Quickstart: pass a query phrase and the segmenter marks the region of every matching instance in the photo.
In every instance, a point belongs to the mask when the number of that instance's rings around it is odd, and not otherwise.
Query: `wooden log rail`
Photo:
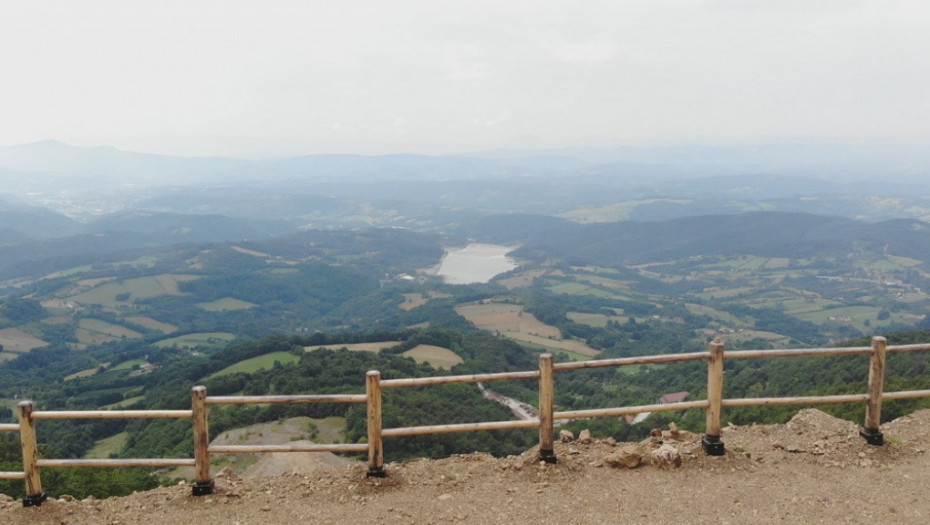
[[[21,471],[0,471],[0,480],[25,480],[25,472]],[[20,431],[20,424],[0,424],[0,433],[11,433]]]
[[[192,408],[191,413],[194,429],[194,460],[192,460],[196,473],[196,478],[192,493],[197,496],[211,494],[215,488],[211,473],[210,454],[282,453],[332,452],[353,453],[371,452],[372,444],[328,444],[246,445],[210,446],[208,422],[210,405],[286,404],[367,403],[371,404],[371,396],[366,394],[300,395],[228,396],[207,396],[206,387],[196,386],[191,390]],[[369,475],[379,475],[378,471]],[[383,467],[380,474],[383,475]]]
[[[365,380],[365,394],[237,396],[207,396],[205,387],[197,386],[191,390],[192,410],[35,411],[31,401],[19,402],[19,424],[0,424],[0,432],[19,432],[23,455],[23,472],[0,472],[0,479],[23,479],[27,485],[23,506],[39,505],[46,498],[41,488],[39,469],[53,467],[169,467],[194,466],[196,471],[195,496],[213,493],[213,483],[210,473],[210,454],[331,452],[368,453],[368,476],[385,476],[383,437],[524,428],[539,428],[540,460],[554,462],[554,422],[558,420],[629,415],[651,412],[702,409],[706,411],[706,425],[702,443],[705,453],[716,455],[725,453],[721,437],[721,414],[723,408],[748,406],[811,405],[834,403],[866,403],[866,417],[860,433],[870,445],[883,445],[883,437],[879,429],[882,400],[930,398],[930,390],[887,392],[883,389],[885,362],[888,354],[930,351],[930,344],[888,346],[884,337],[874,337],[870,347],[726,351],[722,342],[710,342],[706,352],[698,352],[559,363],[553,363],[551,354],[540,355],[538,370],[501,373],[382,380],[378,371],[368,371]],[[367,444],[344,444],[209,446],[208,411],[211,405],[280,404],[321,403],[367,403]],[[113,418],[191,418],[193,426],[195,457],[174,459],[38,459],[35,426],[37,420],[81,419],[108,419]],[[480,422],[382,429],[382,389],[500,381],[506,380],[539,380],[539,417],[527,420]],[[554,373],[577,370],[706,360],[708,369],[707,399],[684,402],[555,412],[554,407]],[[725,359],[748,359],[848,355],[868,355],[870,360],[867,393],[844,395],[730,399],[723,397]]]

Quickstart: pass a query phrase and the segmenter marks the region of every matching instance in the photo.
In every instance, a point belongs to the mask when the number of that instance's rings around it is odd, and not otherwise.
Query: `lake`
[[[461,284],[486,283],[499,274],[512,270],[518,266],[512,259],[505,255],[514,248],[500,245],[473,243],[464,248],[453,250],[447,250],[441,262],[437,273],[449,284]]]

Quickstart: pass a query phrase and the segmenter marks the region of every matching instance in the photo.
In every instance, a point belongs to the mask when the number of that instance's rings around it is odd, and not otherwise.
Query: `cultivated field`
[[[429,300],[420,293],[408,293],[403,295],[405,301],[399,305],[399,309],[400,308],[406,311],[409,311],[421,306],[426,305]]]
[[[531,271],[523,272],[508,278],[496,280],[496,282],[510,290],[518,288],[527,287],[533,284],[534,280],[546,274],[545,270],[533,270]]]
[[[13,353],[28,352],[36,348],[47,346],[48,343],[29,334],[17,328],[5,328],[0,330],[0,343],[6,353]]]
[[[403,353],[402,355],[413,358],[418,363],[427,363],[437,369],[445,369],[447,370],[456,365],[464,362],[462,358],[447,348],[430,345],[421,344]]]
[[[75,333],[79,343],[84,345],[102,343],[123,339],[133,339],[143,337],[140,333],[122,326],[95,319],[86,318],[80,320],[77,329]]]
[[[161,331],[162,333],[169,334],[177,330],[177,326],[167,323],[161,322],[149,317],[143,316],[131,316],[123,318],[128,322],[153,330]]]
[[[288,352],[279,351],[250,358],[236,363],[207,377],[207,379],[238,373],[253,373],[259,370],[267,369],[271,369],[276,361],[282,363],[291,363],[299,361],[299,356]]]
[[[139,299],[146,299],[166,295],[182,295],[178,287],[178,283],[197,279],[197,276],[189,275],[163,274],[162,275],[141,277],[123,280],[108,278],[77,281],[79,289],[88,289],[67,298],[71,301],[83,304],[94,304],[112,308]],[[127,296],[123,301],[117,300],[118,297]]]
[[[83,457],[87,459],[105,459],[111,457],[111,455],[119,453],[128,440],[129,436],[129,432],[122,432],[106,438],[102,439],[96,441],[94,446]]]
[[[562,350],[586,356],[594,356],[600,354],[599,350],[592,349],[580,341],[562,339],[562,335],[558,328],[543,323],[537,319],[532,314],[525,312],[522,306],[506,303],[490,303],[486,304],[468,304],[456,306],[456,311],[479,328],[498,333],[512,339],[550,349]]]

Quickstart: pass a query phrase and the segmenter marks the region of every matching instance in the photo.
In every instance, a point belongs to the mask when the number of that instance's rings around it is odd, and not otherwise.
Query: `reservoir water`
[[[477,243],[473,243],[463,248],[455,250],[447,250],[440,264],[438,275],[442,277],[446,283],[455,284],[487,283],[495,276],[513,269],[518,266],[513,260],[505,255],[514,249],[506,246]]]

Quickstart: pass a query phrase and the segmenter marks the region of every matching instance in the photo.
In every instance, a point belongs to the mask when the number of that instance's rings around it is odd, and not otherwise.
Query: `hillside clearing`
[[[432,345],[420,344],[413,348],[402,353],[401,355],[412,358],[418,363],[427,363],[437,369],[441,369],[450,370],[453,366],[465,362],[462,358],[449,349]]]
[[[17,328],[5,328],[0,330],[0,344],[6,353],[20,353],[28,352],[36,348],[47,346],[48,343],[29,334]]]

